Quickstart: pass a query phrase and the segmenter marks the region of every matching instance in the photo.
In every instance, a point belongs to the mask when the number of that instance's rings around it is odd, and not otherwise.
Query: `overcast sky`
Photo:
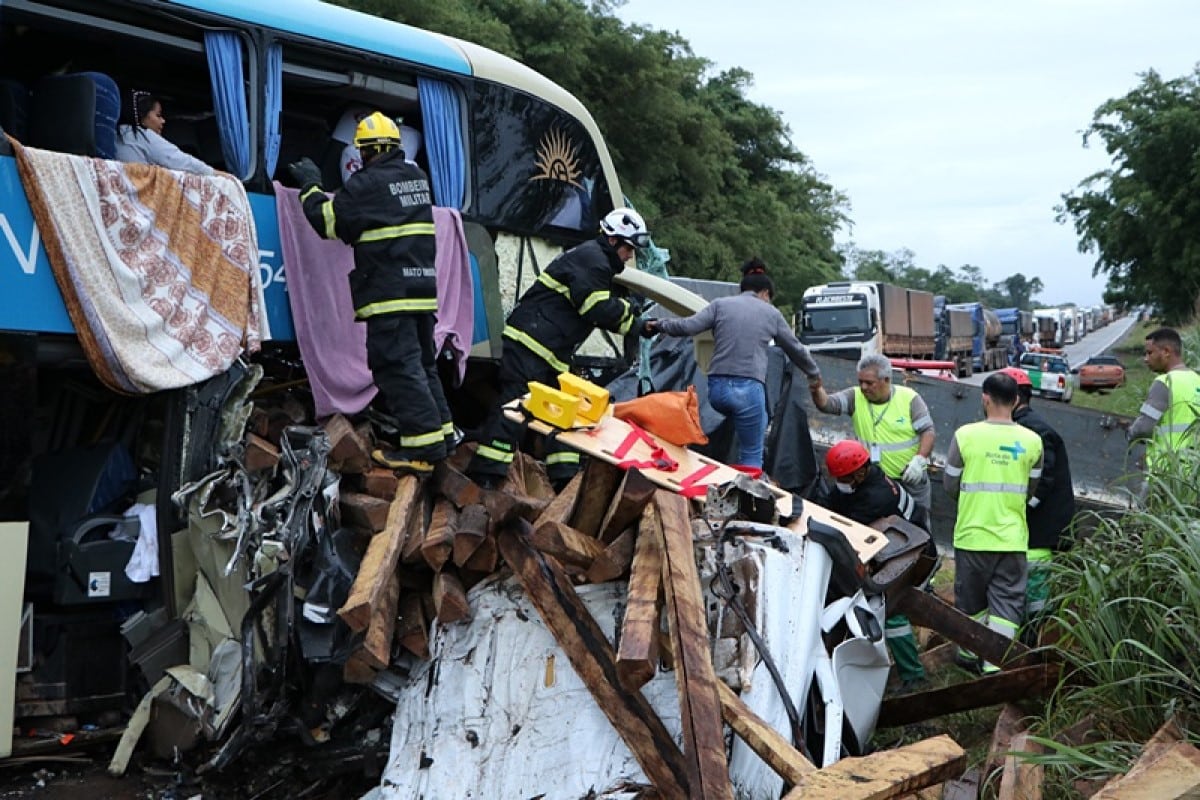
[[[697,55],[712,61],[717,69],[741,66],[756,76],[750,99],[780,111],[796,145],[850,202],[853,227],[839,236],[869,250],[912,249],[918,267],[977,265],[991,282],[1018,272],[1045,282],[1041,303],[1100,303],[1104,280],[1090,277],[1095,255],[1079,253],[1073,227],[1055,222],[1054,206],[1087,175],[1109,164],[1101,147],[1082,148],[1081,135],[1097,106],[1138,86],[1138,74],[1152,68],[1168,79],[1189,74],[1200,59],[1200,2],[1193,0],[828,0],[629,0],[617,13],[624,21],[679,32]]]

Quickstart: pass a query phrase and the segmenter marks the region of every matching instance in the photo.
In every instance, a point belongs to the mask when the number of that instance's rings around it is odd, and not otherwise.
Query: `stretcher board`
[[[637,440],[626,453],[619,457],[615,454],[634,429],[627,423],[612,416],[610,411],[593,427],[561,430],[535,419],[528,421],[528,429],[543,435],[557,432],[555,440],[588,455],[616,465],[626,461],[644,462],[651,459],[652,446],[643,441]],[[677,469],[668,471],[654,468],[639,468],[643,475],[660,487],[677,492],[689,485],[696,487],[725,484],[741,474],[734,468],[688,449],[659,439],[658,444],[678,465]],[[806,532],[809,518],[831,525],[843,531],[863,562],[867,562],[887,545],[887,537],[878,531],[835,514],[822,506],[806,501],[801,516],[786,526],[801,536]],[[784,490],[771,486],[780,516],[785,517],[791,514],[792,496]],[[504,407],[505,416],[513,422],[526,423],[526,418],[519,407],[522,400],[515,400]],[[706,469],[702,476],[689,483],[688,478]]]

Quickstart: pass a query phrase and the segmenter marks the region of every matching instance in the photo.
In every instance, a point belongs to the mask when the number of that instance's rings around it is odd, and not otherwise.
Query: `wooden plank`
[[[689,797],[687,770],[680,750],[652,707],[641,692],[630,692],[622,688],[616,670],[616,657],[606,636],[577,595],[569,580],[556,563],[537,552],[529,541],[529,524],[521,520],[514,520],[500,529],[498,539],[501,553],[518,578],[548,628],[604,714],[612,724],[660,795],[665,798]]]
[[[434,574],[432,596],[437,618],[440,623],[448,624],[471,618],[470,607],[461,581],[457,574],[447,569]]]
[[[483,541],[488,530],[489,516],[485,507],[481,504],[472,504],[462,508],[455,531],[452,551],[452,555],[455,565],[462,567]]]
[[[653,500],[656,513],[642,520],[648,524],[642,535],[656,537],[661,549],[667,615],[675,661],[675,671],[683,731],[685,757],[688,761],[692,798],[734,798],[726,757],[718,684],[710,655],[706,612],[693,546],[687,500],[681,496],[664,490],[657,490]]]
[[[977,767],[965,772],[961,778],[947,781],[944,785],[942,800],[978,800],[980,787],[982,780],[981,772]]]
[[[866,757],[843,759],[828,767],[807,774],[801,778],[785,796],[783,800],[886,800],[900,797],[961,775],[966,763],[966,752],[948,736],[942,735],[902,747],[878,752]]]
[[[394,570],[387,582],[384,593],[378,606],[372,610],[369,623],[363,643],[363,661],[374,670],[382,670],[387,668],[391,660],[392,642],[397,616],[400,587],[399,576]]]
[[[614,497],[625,476],[624,470],[608,462],[598,459],[589,459],[583,470],[583,490],[576,506],[575,512],[571,519],[571,526],[589,536],[597,537],[601,529],[601,525],[613,504]]]
[[[596,427],[583,430],[559,431],[536,419],[529,424],[530,429],[541,434],[555,433],[557,441],[595,458],[613,464],[623,460],[649,460],[652,450],[649,444],[639,441],[633,446],[622,460],[613,455],[632,430],[628,424],[611,416],[605,416]],[[675,492],[680,491],[682,481],[702,470],[712,470],[694,481],[694,486],[720,485],[731,481],[741,473],[729,466],[683,447],[660,441],[659,445],[679,465],[675,469],[665,470],[650,468],[641,470],[646,478],[659,487]],[[800,515],[786,526],[803,537],[810,517],[843,530],[864,564],[887,546],[887,538],[879,532],[840,516],[812,502],[805,502]],[[771,487],[781,516],[790,516],[792,512],[792,496],[778,487]],[[523,421],[517,399],[507,406],[504,412],[508,418],[519,422]]]
[[[532,498],[552,500],[556,494],[550,481],[544,466],[530,455],[519,450],[515,455],[512,471],[520,476],[521,491]]]
[[[487,575],[495,571],[499,563],[499,556],[495,533],[489,530],[479,545],[467,559],[462,566],[463,571]]]
[[[406,537],[410,515],[422,483],[416,476],[405,476],[401,480],[395,497],[391,504],[385,529],[371,539],[348,597],[338,614],[354,632],[360,632],[368,627],[372,611],[378,607],[387,589],[388,580],[395,572]]]
[[[575,507],[581,490],[584,472],[580,471],[575,474],[561,492],[557,494],[534,522],[534,529],[546,523],[553,521],[566,523],[574,513]]]
[[[599,554],[587,571],[586,576],[587,581],[593,583],[600,583],[619,578],[631,567],[633,558],[637,533],[636,529],[632,527],[621,534]]]
[[[626,611],[623,622],[617,659],[617,669],[622,685],[629,691],[636,690],[653,678],[657,671],[658,659],[658,643],[661,617],[659,600],[662,586],[662,554],[659,537],[654,535],[637,536],[631,570]],[[654,530],[661,526],[656,509],[651,503],[642,512],[641,531]]]
[[[656,489],[655,485],[637,469],[629,469],[624,475],[613,501],[610,505],[599,527],[598,539],[609,544],[622,532],[637,522],[643,510],[650,502]]]
[[[789,784],[796,785],[808,774],[818,769],[794,747],[791,742],[755,714],[735,692],[723,682],[718,681],[723,718],[740,738],[769,766]]]
[[[581,567],[586,570],[605,549],[604,545],[596,539],[580,532],[567,524],[556,521],[549,521],[534,528],[531,540],[534,546],[543,553],[554,557],[564,564]]]
[[[346,523],[373,532],[378,532],[383,530],[387,523],[391,502],[388,500],[361,493],[351,492],[342,492],[339,498],[339,504],[342,517]]]
[[[399,601],[399,617],[396,633],[397,640],[402,647],[419,658],[426,659],[430,657],[428,634],[429,627],[423,607],[422,594],[413,592],[404,592]]]
[[[362,484],[364,493],[385,499],[394,497],[399,484],[399,476],[392,470],[381,467],[372,467],[363,474]]]
[[[452,503],[442,497],[434,503],[429,527],[421,546],[421,557],[432,570],[439,571],[450,560],[453,550],[454,537],[457,529],[459,513]]]
[[[426,522],[430,508],[430,497],[423,491],[414,508],[410,518],[407,537],[401,555],[401,560],[404,565],[425,567],[422,550],[429,527]]]
[[[921,652],[919,657],[922,665],[927,673],[936,671],[942,667],[953,663],[958,649],[957,643],[949,642],[943,642]]]
[[[462,509],[469,505],[482,503],[484,491],[476,484],[459,471],[444,461],[439,463],[435,469],[433,479],[433,488],[438,494],[452,502],[457,508]]]
[[[907,614],[912,624],[932,629],[988,662],[1006,667],[1025,666],[1036,662],[1039,657],[1018,641],[1010,639],[978,622],[936,596],[917,587],[910,586],[896,593],[889,608],[889,613]]]
[[[914,723],[951,713],[975,709],[1017,700],[1044,697],[1057,685],[1060,676],[1061,664],[1041,664],[997,672],[974,680],[917,693],[886,698],[881,705],[877,727],[884,728]]]
[[[1200,796],[1200,750],[1186,742],[1176,742],[1149,749],[1127,774],[1107,784],[1093,796],[1093,800],[1159,800],[1193,798]]]
[[[1021,758],[1020,753],[1037,754],[1043,752],[1043,748],[1031,739],[1029,733],[1018,733],[1012,737],[1010,748],[1004,759],[1002,774],[996,800],[1042,800],[1043,766]]]
[[[983,774],[986,780],[990,780],[992,775],[1003,768],[1007,754],[1011,748],[1013,737],[1024,731],[1025,727],[1023,720],[1025,716],[1024,712],[1016,705],[1009,703],[1003,707],[995,725],[987,757],[984,766]]]

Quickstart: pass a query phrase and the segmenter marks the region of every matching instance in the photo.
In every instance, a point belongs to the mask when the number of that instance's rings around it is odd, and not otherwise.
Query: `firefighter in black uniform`
[[[1026,511],[1029,540],[1027,553],[1028,575],[1026,583],[1026,627],[1022,635],[1028,640],[1034,640],[1049,596],[1049,572],[1053,554],[1069,548],[1072,540],[1066,534],[1077,511],[1068,456],[1063,438],[1030,406],[1033,387],[1027,373],[1020,368],[1010,367],[1000,370],[1017,381],[1018,401],[1012,415],[1014,421],[1038,434],[1043,443],[1043,470],[1033,497],[1029,499]]]
[[[599,236],[564,253],[551,262],[509,315],[503,334],[505,341],[500,365],[498,402],[482,428],[479,446],[467,472],[481,485],[491,489],[504,478],[513,459],[519,427],[505,419],[499,407],[528,392],[527,383],[534,381],[557,387],[557,374],[568,372],[574,352],[597,327],[625,336],[632,331],[645,335],[644,325],[622,287],[614,284],[614,278],[639,248],[649,245],[649,234],[641,216],[629,208],[618,208],[603,218]],[[559,487],[579,469],[579,453],[547,443],[547,476]]]
[[[436,247],[429,179],[421,169],[405,160],[398,124],[379,111],[359,122],[354,142],[363,157],[363,166],[331,200],[321,189],[321,170],[308,157],[288,167],[302,187],[300,197],[307,219],[321,237],[341,240],[353,246],[355,267],[349,278],[356,319],[365,323],[368,366],[398,433],[397,449],[379,448],[372,453],[373,459],[386,467],[420,474],[432,472],[435,463],[445,458],[456,434],[436,367],[433,335],[437,308],[435,263]]]
[[[927,512],[899,482],[888,477],[878,464],[872,463],[868,449],[858,440],[843,440],[831,447],[826,456],[826,466],[835,483],[835,490],[818,499],[820,503],[836,513],[863,524],[869,524],[881,518],[897,515],[928,531],[929,523]],[[921,684],[926,676],[918,655],[916,642],[909,620],[902,615],[892,614],[885,620],[885,632],[889,650],[896,665],[902,685],[911,688]],[[929,548],[931,555],[936,555],[936,547],[930,538]]]

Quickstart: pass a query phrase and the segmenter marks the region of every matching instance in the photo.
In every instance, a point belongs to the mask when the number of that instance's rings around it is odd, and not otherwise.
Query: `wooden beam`
[[[495,533],[489,530],[472,554],[466,560],[462,566],[464,571],[488,575],[497,569],[499,562],[499,556]]]
[[[458,524],[459,513],[451,502],[443,498],[440,498],[434,503],[429,527],[421,546],[421,556],[428,566],[435,571],[440,571],[452,555],[454,539]]]
[[[803,776],[785,796],[783,800],[887,800],[900,797],[961,775],[966,763],[966,752],[948,736],[942,735],[902,747],[878,752],[866,757],[842,759],[834,764]]]
[[[1005,756],[1001,778],[996,800],[1042,800],[1043,766],[1021,758],[1020,754],[1037,754],[1043,752],[1043,748],[1031,739],[1029,733],[1019,733],[1012,737],[1009,751]]]
[[[538,553],[529,540],[530,529],[527,522],[515,520],[500,528],[498,540],[501,553],[518,578],[548,628],[604,714],[612,724],[660,795],[666,798],[689,798],[687,771],[682,754],[662,722],[641,692],[630,692],[621,687],[616,668],[616,656],[606,636],[577,595],[569,580],[555,562]]]
[[[603,552],[596,558],[586,572],[587,581],[593,583],[600,583],[619,578],[631,567],[633,558],[637,533],[635,528],[630,527],[611,543],[605,547]]]
[[[446,570],[435,574],[433,581],[433,588],[432,595],[438,621],[444,624],[448,624],[471,618],[471,612],[464,588],[457,574]]]
[[[667,615],[675,661],[675,673],[683,729],[684,753],[688,761],[692,798],[733,800],[733,792],[726,757],[718,684],[709,651],[709,637],[705,604],[695,559],[687,500],[678,494],[664,490],[656,490],[653,501],[656,513],[642,519],[647,525],[641,535],[656,537],[661,549]]]
[[[1027,698],[1045,697],[1057,684],[1060,678],[1061,664],[1039,664],[994,673],[977,679],[927,691],[887,698],[881,704],[878,727],[883,728],[911,724],[947,714],[974,709]]]
[[[379,606],[387,589],[388,581],[395,572],[406,537],[410,514],[416,501],[421,482],[416,476],[406,476],[401,479],[395,498],[390,505],[386,528],[371,539],[348,597],[338,614],[353,631],[357,632],[367,629],[372,612]]]
[[[643,510],[652,499],[657,487],[636,468],[626,471],[614,498],[599,526],[598,538],[605,543],[610,543],[626,529],[637,522]]]
[[[462,567],[480,545],[486,536],[489,522],[488,512],[482,504],[472,504],[462,508],[454,535],[452,554],[455,565]]]
[[[889,604],[889,613],[905,614],[913,624],[937,631],[953,642],[981,657],[984,661],[1008,667],[1029,665],[1038,661],[1039,657],[1018,641],[1012,640],[976,621],[931,593],[910,586],[895,594],[893,603]]]
[[[1010,703],[1004,706],[993,729],[993,734],[983,772],[986,780],[990,780],[990,776],[1003,768],[1007,754],[1011,748],[1013,737],[1023,732],[1026,726],[1022,723],[1026,715],[1017,705]]]
[[[595,537],[600,533],[600,526],[613,502],[614,496],[625,475],[624,470],[612,464],[597,458],[591,458],[583,469],[583,489],[570,522],[573,527],[585,534]]]
[[[718,681],[718,686],[723,718],[740,738],[769,766],[790,785],[796,785],[817,768],[795,748],[791,742],[754,713],[734,691],[723,682]]]
[[[387,500],[367,494],[353,492],[342,492],[339,498],[339,504],[342,517],[347,524],[361,528],[374,533],[383,530],[387,523],[391,502]]]
[[[406,592],[400,597],[399,610],[399,617],[396,635],[399,644],[414,655],[423,659],[429,659],[428,623],[425,616],[421,593]]]
[[[628,691],[635,691],[654,677],[658,664],[658,643],[660,628],[660,600],[662,585],[662,554],[659,536],[645,534],[637,537],[629,585],[627,606],[622,628],[617,659],[617,670],[622,684]],[[642,530],[647,531],[661,527],[655,507],[650,503],[642,512]]]
[[[533,545],[540,551],[557,559],[564,564],[580,567],[586,570],[605,549],[603,544],[595,538],[587,536],[564,523],[555,521],[549,521],[534,528],[531,538]]]
[[[386,669],[391,661],[392,640],[396,622],[400,587],[399,576],[394,570],[387,582],[384,593],[378,606],[372,610],[369,623],[363,643],[363,661],[375,671]]]
[[[1106,783],[1102,789],[1093,796],[1093,800],[1142,800],[1152,798],[1156,800],[1195,798],[1200,796],[1200,750],[1187,742],[1176,742],[1147,749],[1128,773]]]
[[[555,498],[555,493],[544,466],[530,455],[519,450],[515,455],[511,472],[515,472],[520,479],[521,492],[531,497],[549,500]]]
[[[566,523],[574,513],[575,508],[582,485],[584,472],[580,471],[575,474],[561,492],[557,494],[537,518],[533,525],[535,529],[548,522],[554,521]]]
[[[435,469],[433,480],[433,486],[436,492],[452,502],[457,508],[462,509],[469,505],[482,503],[484,492],[480,487],[460,472],[444,461],[439,463]]]
[[[430,510],[430,497],[423,491],[414,506],[409,523],[407,536],[400,559],[404,565],[423,567],[425,565],[422,550],[429,527],[426,523],[427,517]]]

